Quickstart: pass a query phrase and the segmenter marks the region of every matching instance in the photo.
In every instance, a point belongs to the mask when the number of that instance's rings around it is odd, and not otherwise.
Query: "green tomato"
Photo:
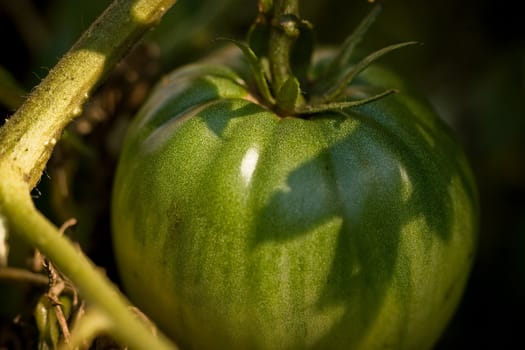
[[[360,75],[359,86],[372,91],[395,87],[403,92],[351,110],[321,113],[307,118],[283,117],[260,105],[240,75],[224,65],[196,64],[176,70],[162,81],[130,127],[119,163],[114,190],[112,214],[116,257],[124,286],[131,299],[184,349],[429,349],[440,336],[460,300],[474,256],[477,219],[477,191],[464,154],[449,131],[425,103],[409,94],[404,82],[386,70],[373,65]]]

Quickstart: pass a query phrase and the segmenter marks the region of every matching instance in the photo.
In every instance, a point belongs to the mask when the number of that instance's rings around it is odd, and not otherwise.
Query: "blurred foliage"
[[[430,2],[385,0],[383,12],[363,43],[362,49],[369,52],[390,44],[410,40],[422,42],[423,46],[407,48],[380,59],[414,82],[429,99],[441,116],[455,129],[473,164],[481,195],[480,247],[476,264],[462,304],[438,348],[505,348],[518,343],[521,328],[509,315],[521,314],[525,309],[525,69],[525,33],[518,1],[474,0],[446,0]],[[109,235],[108,204],[115,161],[126,125],[159,77],[168,70],[207,54],[220,46],[214,39],[218,37],[243,38],[256,12],[256,0],[179,0],[157,29],[149,33],[145,41],[125,59],[86,105],[83,115],[70,126],[62,139],[34,196],[41,209],[59,225],[73,216],[80,222],[69,234],[115,280]],[[1,0],[0,5],[0,35],[3,39],[0,60],[0,114],[0,125],[33,87],[71,46],[79,35],[111,1],[107,0],[74,1],[64,0]],[[31,348],[31,337],[36,331],[31,316],[42,291],[27,284],[0,281],[0,347]],[[314,24],[319,45],[334,45],[341,42],[364,15],[370,6],[367,1],[326,0],[301,2],[303,16]],[[10,237],[9,265],[27,268],[31,250],[15,237]],[[17,324],[11,321],[20,314]]]
[[[7,71],[2,67],[0,65],[0,105],[4,106],[9,110],[14,111],[23,101],[25,93],[25,90],[19,86],[15,79],[12,77],[11,73]]]

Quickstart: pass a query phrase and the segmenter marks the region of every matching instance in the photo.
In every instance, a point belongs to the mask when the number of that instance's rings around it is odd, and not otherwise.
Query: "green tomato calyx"
[[[298,12],[298,1],[274,0],[260,0],[258,8],[258,14],[248,34],[247,42],[243,42],[227,39],[240,48],[250,67],[261,103],[274,110],[281,115],[304,116],[329,111],[338,111],[369,103],[398,92],[394,89],[389,89],[374,95],[368,95],[355,99],[348,91],[348,87],[359,74],[371,64],[388,53],[418,43],[413,41],[391,45],[378,50],[366,56],[356,63],[352,60],[355,49],[377,17],[381,10],[381,5],[375,4],[368,14],[342,44],[337,53],[326,65],[323,70],[312,76],[311,65],[314,43],[313,26],[307,21],[300,19]]]

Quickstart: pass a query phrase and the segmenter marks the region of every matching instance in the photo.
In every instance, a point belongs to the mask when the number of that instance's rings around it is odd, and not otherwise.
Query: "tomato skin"
[[[159,85],[130,128],[119,164],[113,196],[113,235],[116,257],[124,286],[131,299],[184,349],[423,349],[432,347],[454,312],[463,291],[473,259],[476,242],[477,192],[465,156],[445,126],[427,106],[404,91],[405,84],[393,74],[373,65],[360,75],[360,83],[375,88],[400,88],[402,93],[341,113],[326,113],[308,118],[280,117],[256,103],[238,74],[223,66],[197,64],[176,70]]]

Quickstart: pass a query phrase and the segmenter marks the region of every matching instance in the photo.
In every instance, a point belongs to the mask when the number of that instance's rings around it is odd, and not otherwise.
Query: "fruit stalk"
[[[288,79],[292,74],[290,63],[290,54],[292,46],[299,34],[299,30],[297,26],[299,15],[299,0],[274,0],[273,17],[271,21],[271,29],[269,43],[269,54],[270,66],[272,77],[272,87],[275,94]]]

